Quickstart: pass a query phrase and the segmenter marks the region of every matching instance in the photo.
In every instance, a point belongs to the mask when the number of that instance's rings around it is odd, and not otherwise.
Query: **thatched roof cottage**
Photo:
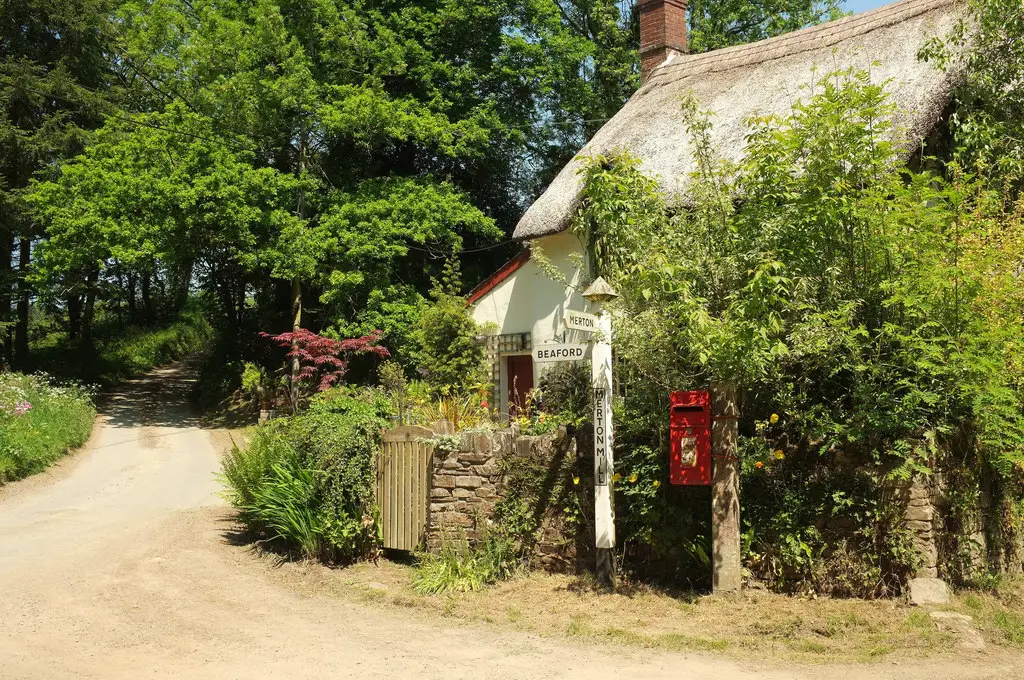
[[[872,11],[754,43],[702,54],[686,54],[686,0],[639,0],[643,86],[558,175],[520,220],[513,236],[524,241],[527,249],[478,286],[469,297],[475,320],[498,327],[497,334],[487,339],[496,390],[502,414],[539,379],[530,350],[546,343],[575,340],[562,321],[568,310],[587,311],[577,286],[557,283],[531,259],[530,248],[539,247],[573,285],[589,278],[577,268],[585,250],[569,227],[579,206],[582,182],[579,172],[588,157],[622,148],[640,159],[643,170],[657,178],[670,203],[686,203],[689,177],[694,169],[693,149],[682,122],[681,100],[691,94],[713,117],[712,142],[720,156],[737,161],[743,156],[747,120],[753,115],[788,114],[806,91],[801,87],[824,73],[847,68],[870,70],[873,82],[886,82],[896,109],[892,128],[895,141],[909,158],[940,123],[951,100],[957,77],[956,71],[942,71],[918,58],[918,51],[929,37],[944,35],[958,19],[959,5],[955,0],[903,0]]]

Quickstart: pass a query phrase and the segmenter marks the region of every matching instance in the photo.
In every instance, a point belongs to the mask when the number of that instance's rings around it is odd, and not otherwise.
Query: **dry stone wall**
[[[521,435],[516,427],[498,430],[465,431],[456,435],[437,436],[433,461],[426,538],[427,550],[440,551],[446,536],[473,541],[483,536],[498,504],[508,489],[508,481],[517,472],[509,467],[529,467],[532,475],[536,470],[546,488],[554,487],[564,475],[564,464],[576,462],[575,439],[562,430],[539,436]],[[567,527],[561,508],[555,508],[549,495],[530,499],[529,514],[536,524],[533,549],[535,566],[553,571],[569,571],[574,568],[577,551],[574,527]]]
[[[427,532],[427,548],[433,551],[439,550],[445,532],[461,533],[471,540],[479,538],[484,527],[481,523],[489,521],[498,500],[502,480],[500,460],[511,452],[515,434],[512,430],[492,431],[465,431],[459,434],[439,437],[434,453]]]
[[[921,564],[916,575],[917,578],[937,578],[939,574],[939,559],[938,538],[942,532],[943,482],[941,473],[929,476],[917,476],[909,483],[897,489],[898,496],[904,505],[904,525],[912,532],[915,549],[921,559]]]

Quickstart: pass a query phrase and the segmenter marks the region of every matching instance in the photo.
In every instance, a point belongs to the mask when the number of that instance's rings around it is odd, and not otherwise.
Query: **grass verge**
[[[95,410],[90,393],[80,386],[56,384],[45,376],[4,373],[0,375],[0,484],[40,472],[72,449],[85,443],[91,431]]]
[[[551,637],[571,638],[583,643],[682,652],[706,652],[759,661],[819,663],[900,663],[928,659],[940,660],[964,654],[955,648],[956,636],[938,630],[926,611],[894,600],[810,599],[749,590],[739,601],[642,587],[624,588],[614,595],[598,594],[586,580],[568,576],[533,573],[475,591],[428,595],[416,591],[416,566],[384,561],[379,565],[356,564],[339,571],[311,563],[289,563],[271,572],[283,585],[313,595],[326,595],[389,607],[418,610],[426,615],[489,625]],[[1005,591],[1000,595],[968,593],[960,595],[950,609],[972,615],[990,646],[985,659],[1018,654],[1024,647],[1024,612]]]
[[[33,343],[31,349],[31,363],[34,369],[64,378],[108,386],[148,371],[154,367],[201,353],[213,337],[213,330],[197,304],[185,310],[174,322],[162,327],[111,326],[98,329],[94,347],[88,347],[68,340],[64,332],[54,332]]]

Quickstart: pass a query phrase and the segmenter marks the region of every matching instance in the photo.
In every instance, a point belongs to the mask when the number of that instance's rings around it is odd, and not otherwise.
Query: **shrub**
[[[250,507],[260,491],[261,485],[275,463],[283,459],[286,449],[290,447],[290,442],[278,426],[286,421],[273,421],[265,426],[255,429],[251,440],[245,448],[239,448],[236,442],[231,451],[222,462],[222,480],[226,487],[226,495],[231,504],[239,508]]]
[[[183,313],[177,321],[164,329],[134,329],[104,344],[98,349],[102,371],[99,376],[106,384],[142,373],[154,367],[180,359],[191,357],[201,352],[212,338],[212,328],[199,309],[192,309]]]
[[[433,399],[428,397],[422,401],[416,403],[412,413],[412,422],[428,426],[442,420],[451,423],[455,431],[466,429],[484,427],[491,424],[491,413],[488,407],[488,394],[484,391],[464,393],[452,393],[446,385],[441,389],[439,396]]]
[[[743,519],[747,524],[746,565],[778,588],[875,595],[895,592],[912,569],[913,552],[882,499],[881,477],[900,482],[968,461],[996,479],[1004,492],[1014,489],[1024,463],[1024,329],[1019,264],[1024,258],[1024,209],[1013,186],[958,164],[956,156],[907,164],[891,141],[893,102],[867,72],[848,70],[813,77],[801,102],[786,114],[749,120],[743,161],[738,165],[718,157],[710,130],[715,123],[690,99],[682,116],[693,142],[695,166],[686,207],[669,207],[655,178],[645,175],[638,160],[620,151],[593,159],[584,171],[585,189],[575,223],[594,266],[622,295],[614,304],[618,378],[625,404],[616,439],[617,472],[643,481],[651,460],[666,461],[667,395],[671,390],[700,388],[716,381],[737,384],[742,394]],[[649,535],[652,558],[676,548],[659,527],[677,517],[658,513],[687,502],[663,484],[645,494],[626,487],[619,513],[625,542],[643,545]],[[872,469],[868,487],[836,467]],[[853,521],[853,531],[831,531],[829,525]],[[1013,491],[1005,500],[1017,506],[1023,495]]]
[[[89,390],[75,384],[58,384],[42,374],[29,376],[13,373],[1,373],[0,378],[0,484],[42,471],[68,451],[85,443],[91,431],[95,410]]]
[[[376,458],[382,428],[388,423],[389,399],[379,391],[333,388],[314,397],[306,414],[292,418],[276,420],[257,428],[251,442],[244,449],[236,447],[224,460],[221,478],[226,487],[226,497],[239,510],[242,521],[266,538],[279,540],[305,557],[334,561],[349,561],[372,555],[378,545],[377,516],[373,495]]]
[[[298,454],[288,446],[279,460],[273,462],[254,491],[252,502],[242,508],[250,520],[272,535],[298,547],[303,557],[314,558],[324,556],[329,547],[326,537],[325,523],[320,511],[321,502],[318,498],[317,471],[304,466]]]
[[[452,260],[446,265],[443,280],[435,283],[432,293],[433,302],[423,310],[415,332],[415,337],[419,348],[416,354],[416,360],[435,397],[441,396],[443,391],[459,396],[479,386],[484,381],[484,347],[477,339],[480,329],[472,317],[466,305],[466,300],[459,295],[460,277],[456,261]]]
[[[591,368],[588,362],[566,362],[557,364],[546,372],[540,380],[543,410],[557,416],[559,421],[566,423],[577,424],[590,419],[593,400]]]

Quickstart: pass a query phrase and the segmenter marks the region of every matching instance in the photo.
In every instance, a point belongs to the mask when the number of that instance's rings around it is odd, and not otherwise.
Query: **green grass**
[[[85,443],[91,431],[95,410],[90,394],[83,388],[73,385],[61,385],[53,383],[45,376],[2,373],[0,377],[0,484],[40,472],[72,449]],[[19,405],[30,405],[27,411],[20,415]]]
[[[992,615],[992,623],[997,630],[1002,634],[1004,640],[1009,643],[1016,646],[1024,646],[1024,616],[1018,613],[1007,610],[997,610]]]

